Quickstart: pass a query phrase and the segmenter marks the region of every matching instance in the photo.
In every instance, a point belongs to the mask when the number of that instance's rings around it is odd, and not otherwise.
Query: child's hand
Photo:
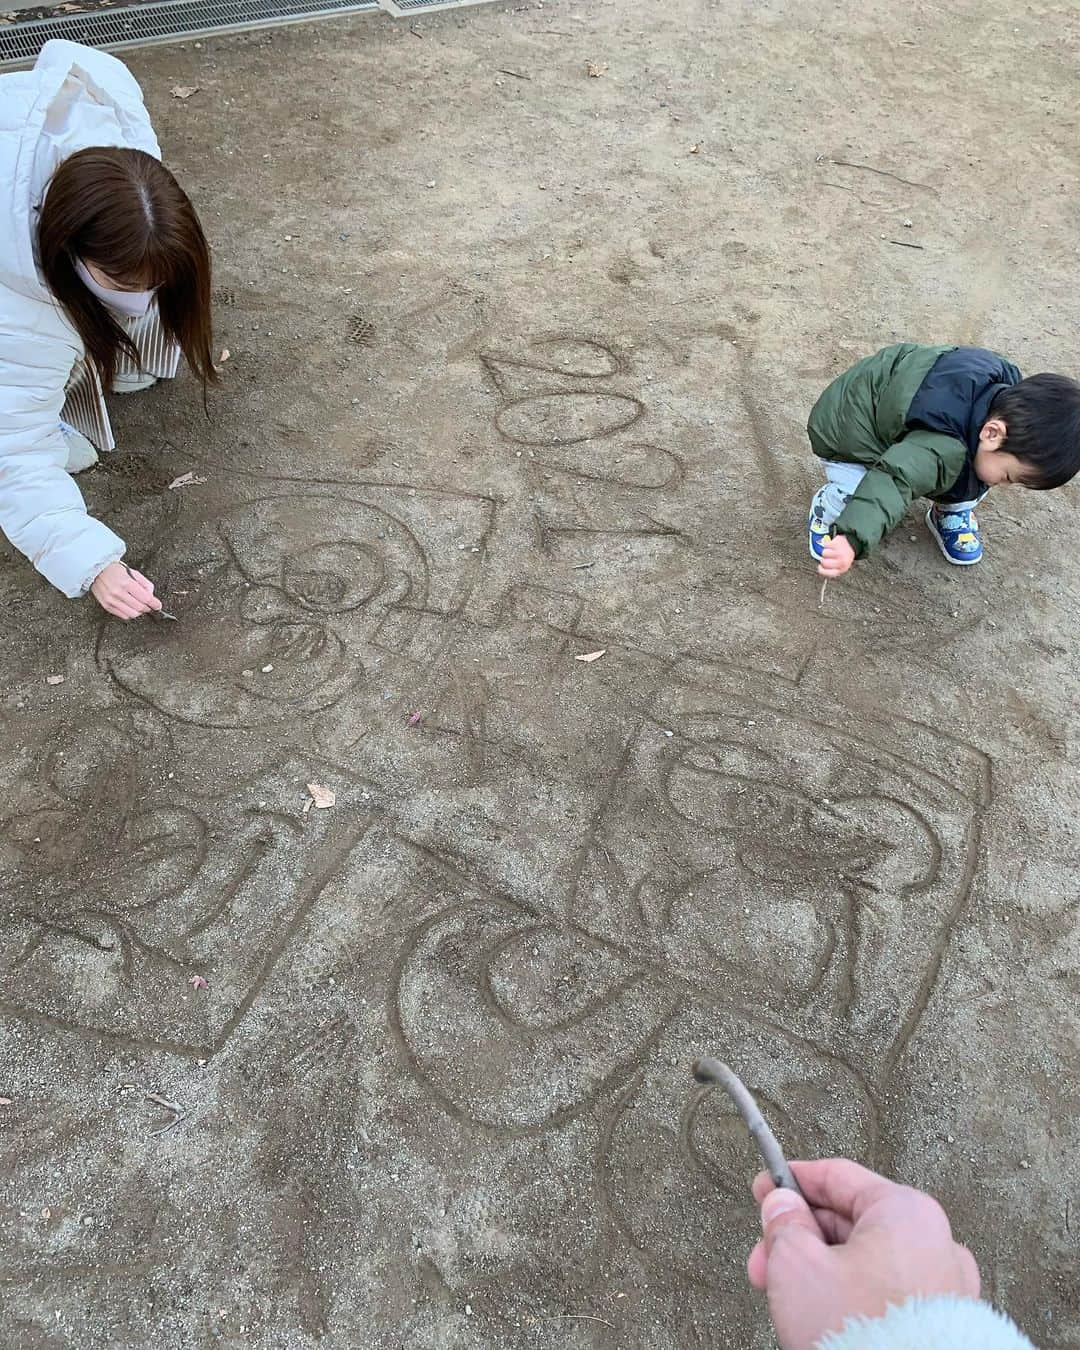
[[[855,560],[854,550],[845,536],[837,535],[826,542],[822,549],[821,561],[818,568],[818,574],[826,578],[839,577],[848,571]]]
[[[140,573],[119,561],[108,565],[100,572],[90,588],[94,597],[107,612],[125,620],[136,618],[153,610],[162,609],[161,601],[155,596],[153,583]]]

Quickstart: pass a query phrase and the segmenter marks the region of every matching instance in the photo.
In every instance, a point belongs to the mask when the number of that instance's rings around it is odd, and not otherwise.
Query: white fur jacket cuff
[[[841,1332],[828,1334],[819,1344],[818,1350],[1034,1350],[1032,1344],[1010,1320],[985,1303],[945,1295],[945,1297],[911,1299],[900,1307],[890,1307],[882,1318],[848,1320]]]

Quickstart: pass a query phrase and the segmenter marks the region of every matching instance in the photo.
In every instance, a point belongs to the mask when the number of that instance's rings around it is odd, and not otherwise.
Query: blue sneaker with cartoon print
[[[831,528],[816,512],[817,500],[812,503],[808,519],[808,539],[810,556],[817,561],[821,561],[823,546],[831,538]]]
[[[977,522],[974,513],[969,510],[950,510],[946,507],[931,506],[926,512],[926,523],[941,552],[950,563],[960,566],[974,565],[981,560],[983,553]]]

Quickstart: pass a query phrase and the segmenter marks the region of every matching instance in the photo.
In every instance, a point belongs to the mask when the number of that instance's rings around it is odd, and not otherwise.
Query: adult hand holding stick
[[[972,1254],[953,1240],[948,1216],[934,1199],[842,1158],[789,1164],[750,1092],[727,1065],[706,1057],[695,1062],[692,1070],[699,1082],[715,1083],[727,1090],[759,1148],[769,1170],[756,1176],[751,1189],[760,1208],[763,1235],[747,1260],[750,1284],[768,1296],[769,1310],[782,1350],[844,1350],[863,1341],[833,1340],[847,1324],[885,1317],[891,1307],[905,1317],[913,1300],[949,1296],[963,1300],[978,1300],[981,1280]],[[986,1344],[1014,1348],[1029,1344],[992,1310],[980,1305],[973,1311],[949,1304],[948,1318],[979,1318],[989,1335],[1005,1337]],[[927,1349],[954,1342],[926,1339]]]
[[[939,1204],[926,1194],[894,1182],[844,1158],[792,1163],[801,1194],[775,1186],[765,1172],[756,1176],[752,1190],[761,1210],[763,1234],[747,1261],[750,1284],[767,1295],[769,1310],[782,1350],[812,1350],[832,1344],[829,1333],[840,1333],[850,1320],[883,1318],[890,1308],[902,1309],[914,1299],[950,1295],[971,1301],[979,1298],[980,1278],[972,1253],[953,1240],[949,1219]],[[962,1343],[927,1338],[918,1342],[929,1347]],[[1028,1344],[1018,1338],[1009,1345]]]

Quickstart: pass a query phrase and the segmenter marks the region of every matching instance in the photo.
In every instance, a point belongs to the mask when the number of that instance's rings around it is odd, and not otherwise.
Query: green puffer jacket
[[[991,359],[1002,368],[995,377],[1011,383],[1020,378],[1019,372],[1001,358],[981,350],[906,343],[888,347],[854,365],[827,388],[811,412],[807,429],[813,450],[820,458],[864,465],[868,470],[834,526],[834,533],[846,535],[858,558],[868,554],[886,533],[897,526],[915,498],[945,495],[968,468],[969,446],[959,436],[908,424],[909,409],[935,364],[946,352]]]

